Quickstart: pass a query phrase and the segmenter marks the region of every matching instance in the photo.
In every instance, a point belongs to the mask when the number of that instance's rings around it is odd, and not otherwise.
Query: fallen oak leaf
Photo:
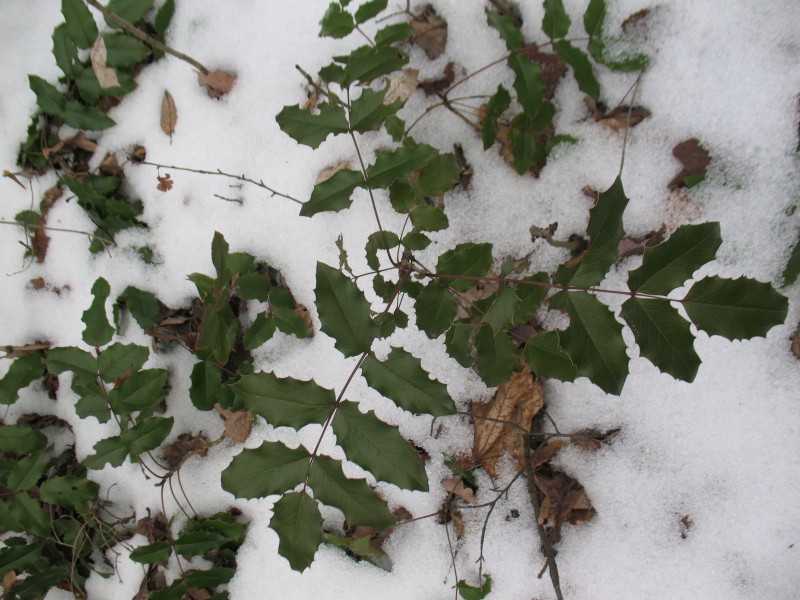
[[[163,132],[169,136],[171,141],[176,129],[177,115],[177,109],[173,98],[169,91],[165,91],[162,100],[160,122],[160,126]]]
[[[219,98],[230,92],[236,82],[237,76],[233,74],[229,74],[222,70],[218,69],[207,73],[198,72],[198,81],[199,85],[206,87],[208,95],[213,98]]]
[[[224,409],[219,403],[215,403],[215,407],[225,424],[224,435],[230,439],[233,443],[244,443],[249,436],[252,428],[253,420],[253,415],[245,411],[239,411],[235,412],[228,409]]]

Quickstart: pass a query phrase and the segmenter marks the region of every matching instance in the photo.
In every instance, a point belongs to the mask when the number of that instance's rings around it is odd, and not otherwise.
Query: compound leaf
[[[624,302],[621,309],[621,315],[631,328],[643,356],[649,359],[656,367],[678,379],[689,382],[694,380],[701,362],[693,347],[694,339],[689,324],[668,301],[633,297]]]
[[[710,335],[719,335],[731,340],[746,339],[765,335],[771,328],[784,322],[788,309],[788,299],[773,289],[770,284],[743,277],[733,280],[713,276],[696,282],[682,301],[689,317],[696,326]]]
[[[279,535],[279,554],[287,559],[292,569],[302,572],[312,563],[316,552],[323,539],[322,518],[316,502],[305,493],[291,492],[282,496],[274,505],[270,527]]]
[[[347,133],[349,127],[344,109],[341,105],[333,106],[328,103],[319,103],[318,108],[320,113],[314,114],[297,106],[285,106],[275,118],[282,130],[298,142],[315,149],[331,134]]]
[[[305,480],[310,454],[301,446],[293,450],[278,442],[265,442],[256,448],[243,450],[222,472],[221,479],[222,487],[239,498],[257,498],[282,493],[293,488]]]
[[[80,48],[87,48],[91,47],[97,37],[98,33],[97,27],[94,18],[83,0],[62,0],[62,12],[65,20],[67,33],[74,43]]]
[[[571,21],[565,10],[562,0],[544,0],[544,15],[542,23],[542,29],[545,34],[552,39],[557,38],[562,38],[568,34]]]
[[[565,40],[560,40],[554,43],[554,48],[561,59],[572,67],[575,78],[578,83],[580,90],[594,99],[599,101],[600,93],[600,85],[596,78],[590,61],[586,53],[571,44]]]
[[[336,2],[332,2],[327,9],[320,22],[321,28],[319,34],[322,37],[344,38],[351,33],[355,27],[355,23],[352,15],[343,9],[340,4]]]
[[[356,187],[365,183],[364,178],[361,172],[348,169],[343,169],[336,172],[329,178],[315,185],[309,200],[302,205],[299,215],[309,217],[320,212],[330,211],[335,212],[348,208],[352,204],[351,196]]]
[[[417,326],[431,338],[437,337],[447,330],[457,314],[457,302],[451,293],[441,285],[432,283],[424,287],[416,301],[416,318]]]
[[[666,242],[650,248],[645,248],[643,262],[640,267],[630,272],[628,276],[628,285],[631,290],[638,293],[658,295],[665,295],[688,280],[698,268],[714,259],[721,242],[719,223],[714,222],[693,225],[684,225],[677,229]]]
[[[473,243],[462,243],[441,255],[437,263],[436,272],[450,276],[464,276],[472,279],[462,279],[455,277],[442,278],[447,285],[458,291],[463,292],[473,287],[476,283],[475,278],[481,277],[487,274],[492,265],[492,244],[488,243],[477,244]]]
[[[420,360],[401,348],[393,348],[385,361],[380,362],[371,353],[362,364],[362,372],[369,385],[407,411],[417,414],[430,414],[436,416],[455,414],[456,407],[444,384],[430,377],[422,367]]]
[[[508,16],[496,11],[486,9],[487,24],[498,31],[501,37],[506,43],[508,50],[513,51],[522,48],[525,44],[524,38],[520,29],[516,27]]]
[[[569,355],[561,349],[559,331],[541,331],[526,343],[523,356],[533,372],[539,377],[557,379],[563,381],[574,381],[578,374],[577,369]]]
[[[358,525],[383,530],[394,525],[395,521],[385,502],[377,496],[375,492],[364,479],[352,479],[345,476],[342,469],[341,462],[326,456],[318,456],[312,465],[309,474],[309,482],[313,490],[315,498],[325,504],[338,508],[343,512],[349,526],[354,526]]]
[[[510,379],[518,363],[518,353],[513,341],[505,332],[494,333],[490,326],[484,325],[480,329],[475,339],[476,361],[479,374],[486,385],[492,387],[500,385]]]
[[[378,328],[372,320],[370,314],[370,305],[355,283],[338,270],[318,261],[316,272],[316,303],[320,318],[322,331],[334,338],[336,348],[347,357],[356,355],[368,350],[379,333]]]
[[[102,351],[97,358],[97,362],[100,375],[103,380],[108,383],[115,383],[122,375],[135,373],[140,370],[148,358],[149,352],[147,348],[131,344],[114,343]]]
[[[334,405],[335,395],[333,391],[319,386],[313,381],[303,381],[290,378],[280,378],[272,373],[257,373],[243,376],[239,381],[231,386],[234,392],[244,400],[247,410],[265,418],[268,423],[277,427],[286,426],[299,429],[311,423],[323,424],[330,414]]]
[[[378,419],[372,411],[361,413],[356,403],[345,401],[339,407],[333,420],[332,425],[338,442],[348,458],[370,472],[379,480],[386,481],[404,489],[427,491],[428,483],[424,466],[418,455],[401,435],[397,427],[388,424]]]
[[[415,170],[424,166],[438,156],[438,150],[426,144],[417,144],[412,146],[405,146],[392,151],[378,151],[375,162],[367,167],[368,185],[371,189],[380,188],[386,188],[398,178],[406,178]]]
[[[0,381],[0,404],[12,404],[17,401],[19,391],[44,375],[45,369],[41,353],[34,353],[19,357],[12,363],[6,373]]]

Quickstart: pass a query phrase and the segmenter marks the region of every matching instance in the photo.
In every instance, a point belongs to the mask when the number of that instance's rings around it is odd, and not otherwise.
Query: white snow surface
[[[782,290],[791,299],[788,320],[765,337],[737,343],[698,333],[695,348],[704,362],[693,384],[674,381],[641,357],[626,327],[631,373],[620,397],[607,395],[583,378],[574,383],[544,382],[549,411],[561,431],[622,428],[614,444],[593,454],[569,447],[557,458],[560,466],[584,485],[598,513],[587,525],[565,526],[557,557],[565,597],[572,600],[795,599],[800,581],[800,366],[788,346],[800,316],[800,283]],[[653,113],[629,134],[622,181],[631,202],[623,220],[630,235],[691,222],[720,221],[724,242],[716,260],[697,274],[743,275],[780,285],[783,268],[800,229],[796,213],[800,184],[796,147],[800,80],[800,2],[775,0],[757,5],[747,0],[608,0],[607,31],[619,35],[622,19],[643,8],[655,9],[632,43],[653,58],[635,100]],[[93,257],[84,236],[54,231],[44,264],[25,261],[19,230],[5,225],[0,237],[2,344],[23,344],[39,339],[83,347],[81,315],[91,302],[90,287],[99,275],[110,281],[113,299],[129,285],[154,292],[169,306],[184,306],[195,293],[187,273],[213,273],[209,247],[214,231],[222,231],[234,251],[246,251],[281,270],[298,301],[310,308],[318,330],[313,288],[316,261],[338,265],[337,236],[342,235],[355,272],[367,271],[363,245],[375,226],[367,195],[359,190],[350,209],[300,218],[297,204],[252,186],[232,188],[230,180],[167,169],[176,184],[167,194],[156,190],[156,168],[126,164],[129,192],[144,201],[147,229],[118,234],[119,246]],[[150,162],[246,174],[296,198],[307,199],[319,170],[356,156],[348,137],[329,138],[316,152],[281,133],[274,117],[284,105],[303,103],[306,85],[295,64],[311,73],[364,41],[355,34],[343,41],[316,37],[328,1],[178,0],[168,43],[213,68],[235,71],[239,78],[233,91],[220,101],[207,97],[190,65],[168,56],[140,72],[137,89],[109,113],[118,124],[99,135],[95,163],[110,151],[122,158],[135,144],[145,145]],[[564,259],[562,252],[531,242],[528,227],[559,221],[559,235],[585,231],[590,202],[581,188],[606,189],[616,177],[624,139],[588,119],[576,81],[568,74],[557,93],[557,128],[579,138],[581,143],[559,147],[538,179],[518,176],[461,121],[439,108],[414,127],[415,138],[447,151],[460,142],[475,171],[471,189],[446,195],[450,228],[433,235],[435,243],[419,255],[422,262],[461,242],[492,242],[496,259],[534,252],[532,270],[551,269]],[[313,565],[300,575],[277,553],[278,538],[268,526],[275,497],[241,501],[220,488],[219,473],[242,448],[226,443],[187,464],[181,477],[195,509],[203,515],[237,506],[251,522],[229,590],[232,600],[384,599],[435,600],[454,598],[455,575],[476,585],[483,511],[467,514],[465,537],[455,541],[452,561],[445,528],[430,517],[398,528],[385,546],[394,567],[390,573],[352,560],[337,548],[321,545]],[[36,102],[26,74],[57,80],[50,34],[61,18],[58,0],[4,2],[1,25],[0,166],[11,171]],[[495,509],[488,524],[483,554],[498,600],[554,599],[549,577],[536,578],[543,563],[524,480],[519,480]],[[429,452],[430,494],[377,484],[392,509],[403,505],[416,517],[437,511],[445,495],[438,482],[448,475],[442,456],[468,452],[473,429],[461,416],[444,419],[436,437],[431,437],[431,418],[404,413],[357,378],[347,393]],[[432,0],[450,26],[446,55],[430,63],[412,48],[413,61],[424,65],[419,78],[435,77],[451,59],[463,75],[504,55],[504,44],[484,20],[484,1]],[[305,341],[278,334],[255,353],[257,368],[340,389],[355,363],[342,357],[324,333]],[[492,395],[477,377],[446,357],[442,339],[431,341],[415,329],[413,325],[389,340],[418,356],[434,377],[446,383],[460,410]],[[216,414],[196,411],[187,398],[193,355],[179,350],[152,355],[148,365],[171,370],[167,415],[177,420],[172,435],[202,431],[213,440],[224,427]],[[23,412],[54,413],[74,426],[78,458],[86,457],[98,440],[114,433],[112,425],[77,419],[70,387],[62,382],[58,402],[49,401],[37,383],[1,416],[10,424]],[[159,491],[128,461],[121,468],[89,472],[122,513],[159,511]],[[671,148],[686,138],[698,137],[713,157],[708,180],[681,201],[670,195],[666,184],[681,168]],[[122,558],[118,576],[88,580],[90,599],[132,598],[141,584],[142,568]],[[52,173],[29,182],[27,191],[4,177],[1,217],[6,220],[37,203],[56,178]],[[321,428],[312,425],[298,432],[258,422],[245,448],[272,439],[313,448]],[[76,203],[60,200],[49,216],[48,225],[91,231],[93,227]],[[636,76],[598,69],[604,99],[611,107],[622,100]],[[511,74],[500,65],[462,86],[463,95],[490,93]],[[173,95],[178,109],[177,130],[171,141],[158,127],[163,91]],[[527,38],[543,41],[541,2],[521,3]],[[611,273],[604,284],[618,290],[641,259],[631,257]],[[575,38],[581,37],[585,0],[565,0]],[[360,139],[365,162],[390,141],[386,134],[368,134]],[[377,201],[385,227],[399,229],[403,222],[381,192]],[[431,103],[419,90],[400,114],[409,123]],[[146,243],[156,249],[159,265],[143,266],[130,248]],[[147,338],[133,321],[118,339],[147,345]],[[36,276],[65,292],[33,291],[27,283]],[[479,501],[493,500],[492,482],[480,477]],[[343,458],[329,433],[321,450]],[[341,514],[325,509],[328,524],[340,526]],[[682,538],[680,520],[685,514],[695,523]],[[214,194],[244,198],[241,205],[218,199]],[[389,343],[379,342],[375,351],[388,353]],[[167,494],[167,511],[180,513]],[[601,297],[615,308],[621,299]],[[351,463],[348,475],[364,475]],[[69,597],[53,590],[48,599]]]

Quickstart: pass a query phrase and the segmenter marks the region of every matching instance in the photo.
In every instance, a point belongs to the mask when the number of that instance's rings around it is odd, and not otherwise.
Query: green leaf
[[[431,238],[420,232],[411,232],[402,238],[401,243],[406,248],[413,251],[422,250],[429,246],[431,242]]]
[[[562,0],[544,0],[544,15],[542,23],[542,30],[550,39],[558,38],[562,38],[568,34],[571,21],[564,8]]]
[[[562,291],[550,298],[550,308],[566,311],[570,318],[570,324],[567,330],[560,333],[561,347],[570,357],[578,370],[578,375],[587,377],[607,393],[619,395],[623,387],[628,371],[628,360],[625,344],[622,337],[622,325],[616,321],[612,312],[594,296],[585,292],[566,292]]]
[[[511,327],[515,312],[520,301],[515,291],[512,287],[504,286],[485,313],[481,322],[488,324],[494,333],[498,333],[505,327]]]
[[[227,283],[231,277],[231,273],[228,266],[229,246],[223,235],[219,232],[215,231],[212,241],[211,251],[212,263],[214,265],[217,275],[217,279]]]
[[[259,313],[254,321],[244,334],[243,338],[243,342],[245,349],[252,350],[260,346],[273,337],[277,327],[275,318],[268,317],[263,313]]]
[[[182,600],[188,592],[188,584],[182,579],[177,579],[171,584],[149,594],[148,600]]]
[[[80,397],[75,406],[76,414],[83,419],[91,417],[95,417],[100,423],[106,423],[110,418],[110,410],[106,399],[106,395],[97,383],[93,381],[85,381],[75,378],[72,383],[72,390]]]
[[[63,114],[66,100],[64,94],[52,85],[40,77],[33,75],[28,75],[30,89],[34,92],[37,98],[37,103],[43,112],[50,115],[59,116]]]
[[[239,322],[229,305],[226,303],[221,306],[206,306],[204,315],[195,347],[196,354],[201,358],[213,357],[220,365],[227,364],[239,331]]]
[[[355,18],[356,23],[361,24],[374,17],[384,10],[385,10],[388,4],[388,0],[370,0],[361,5],[356,11]]]
[[[62,0],[62,11],[65,21],[67,33],[74,43],[80,48],[87,48],[91,47],[97,37],[98,33],[97,27],[93,17],[87,6],[83,0]]]
[[[0,425],[0,450],[17,454],[30,454],[45,449],[47,443],[47,439],[45,435],[38,431],[25,426],[13,425]]]
[[[108,383],[114,383],[122,376],[127,373],[128,376],[139,371],[149,357],[149,352],[147,348],[131,344],[114,343],[100,353],[97,360],[99,372],[103,380]]]
[[[73,476],[51,477],[43,482],[39,489],[41,499],[46,502],[65,507],[85,507],[96,498],[99,490],[98,484],[83,477]]]
[[[57,64],[67,78],[74,79],[80,73],[83,68],[79,60],[77,47],[68,34],[65,23],[63,23],[54,29],[52,38],[53,40],[53,53]]]
[[[143,18],[148,11],[152,8],[153,0],[110,0],[107,7],[113,12],[134,25]],[[106,19],[106,23],[112,27],[120,27],[113,21]]]
[[[158,300],[156,296],[150,292],[141,290],[129,285],[117,299],[117,303],[124,303],[130,313],[142,329],[146,329],[153,328],[156,324],[158,314],[160,309]]]
[[[512,120],[511,127],[509,134],[515,170],[521,175],[525,173],[534,166],[543,167],[547,157],[546,146],[539,143],[534,129],[530,126],[533,122],[532,118],[526,113],[521,113]],[[553,106],[548,101],[538,106]]]
[[[323,332],[334,338],[336,348],[347,357],[357,355],[368,350],[378,335],[378,328],[371,319],[369,303],[354,282],[336,269],[318,261],[316,272],[316,303]]]
[[[565,40],[560,40],[554,43],[554,48],[561,59],[572,67],[575,78],[578,83],[580,90],[594,99],[599,101],[600,95],[600,86],[594,74],[592,66],[587,55],[581,50],[577,48]]]
[[[52,373],[59,374],[65,371],[72,371],[78,377],[85,380],[93,381],[97,375],[98,371],[98,363],[96,358],[86,351],[73,347],[60,347],[49,350],[46,360],[47,370]]]
[[[513,341],[506,333],[502,332],[495,334],[489,326],[482,326],[475,339],[476,361],[479,374],[486,385],[490,387],[498,386],[510,379],[518,364],[518,353]]]
[[[800,275],[800,238],[796,244],[795,244],[782,276],[784,282],[784,286],[792,285],[797,279],[798,275]]]
[[[140,416],[152,414],[166,397],[168,391],[166,387],[169,372],[165,369],[147,369],[135,373],[120,386],[109,393],[109,401],[114,412],[119,415],[129,415],[137,411],[141,412]]]
[[[541,331],[527,342],[524,349],[523,356],[533,372],[539,377],[557,379],[563,381],[573,381],[578,375],[577,368],[568,354],[562,350],[558,331]]]
[[[352,527],[358,525],[383,530],[394,525],[395,521],[384,500],[380,499],[364,479],[350,479],[344,475],[341,462],[326,456],[318,456],[312,465],[309,474],[309,482],[313,490],[315,498],[325,504],[338,508],[344,513],[348,526]]]
[[[512,54],[508,60],[508,65],[515,74],[515,80],[513,86],[517,93],[517,98],[525,113],[535,114],[543,98],[543,87],[540,67],[523,54]]]
[[[628,285],[631,290],[638,293],[656,295],[666,295],[672,290],[682,285],[703,265],[713,260],[721,243],[720,228],[718,223],[711,222],[695,225],[683,225],[674,232],[667,241],[656,246],[645,249],[642,266],[628,273]]]
[[[120,85],[116,87],[106,88],[101,87],[96,75],[91,67],[87,67],[82,69],[75,79],[81,98],[88,104],[94,104],[98,103],[101,97],[110,96],[122,96],[136,88],[136,80],[131,76],[121,71],[117,71],[117,75]]]
[[[515,311],[513,319],[514,324],[526,323],[532,318],[546,297],[550,288],[544,285],[535,285],[538,283],[549,283],[549,277],[547,273],[540,272],[532,276],[524,278],[516,287],[516,295],[521,300]]]
[[[222,379],[219,367],[212,360],[205,360],[194,364],[190,378],[191,383],[189,391],[190,398],[195,407],[200,410],[211,410],[217,401],[222,385]]]
[[[81,319],[85,326],[83,334],[83,339],[88,345],[97,347],[103,346],[109,342],[114,334],[114,330],[109,323],[106,313],[105,307],[105,303],[110,293],[110,287],[107,281],[100,276],[95,282],[92,288],[91,292],[94,298],[92,304],[83,314]]]
[[[590,0],[590,1],[583,16],[584,28],[587,34],[591,37],[600,36],[602,32],[603,23],[606,15],[606,9],[605,0]]]
[[[405,136],[405,122],[396,115],[391,115],[385,120],[384,127],[387,133],[389,134],[393,141],[398,142],[402,141]]]
[[[424,200],[421,192],[416,184],[413,187],[407,179],[397,179],[389,186],[389,195],[392,206],[397,213],[408,213],[415,207],[423,204]]]
[[[415,414],[430,414],[436,416],[455,414],[456,408],[444,384],[430,377],[422,367],[420,360],[401,348],[392,348],[386,360],[380,363],[371,353],[361,365],[362,373],[370,386],[394,402],[401,408]]]
[[[25,571],[32,572],[29,568],[37,562],[43,554],[44,546],[42,542],[21,544],[17,546],[7,546],[0,550],[0,578],[10,571],[21,573]]]
[[[129,453],[129,448],[122,436],[114,436],[98,441],[94,447],[94,453],[88,456],[84,459],[83,463],[88,469],[101,470],[107,463],[116,468],[122,464]]]
[[[432,282],[424,288],[416,300],[416,318],[417,326],[431,338],[437,337],[446,331],[450,326],[457,313],[457,302],[451,293],[442,286]]]
[[[321,28],[318,36],[324,37],[343,38],[350,34],[356,26],[352,15],[343,9],[340,4],[336,2],[332,2],[323,16],[320,22]]]
[[[204,274],[198,273],[193,273],[187,276],[187,279],[194,283],[202,302],[207,303],[212,300],[212,295],[214,291],[216,283],[214,279]]]
[[[397,112],[404,105],[403,101],[399,100],[387,105],[383,103],[388,87],[380,91],[375,91],[365,87],[360,97],[352,102],[350,112],[350,129],[361,133],[378,130],[386,119]]]
[[[629,200],[625,195],[621,179],[619,175],[610,188],[600,194],[596,205],[591,209],[587,234],[590,239],[590,247],[577,267],[568,268],[561,265],[556,274],[556,280],[560,283],[580,287],[591,287],[601,282],[610,268],[618,257],[619,242],[624,235],[622,216]]]
[[[278,330],[287,334],[292,334],[301,339],[306,338],[308,334],[306,325],[302,318],[294,309],[279,306],[274,309],[273,318]]]
[[[414,207],[410,213],[410,219],[415,228],[425,231],[440,231],[449,227],[449,221],[445,212],[436,206],[423,205]]]
[[[459,182],[461,175],[461,168],[458,163],[454,154],[450,153],[441,154],[435,158],[428,164],[421,168],[419,173],[418,184],[420,190],[426,196],[433,197],[440,196],[454,187]]]
[[[682,302],[689,317],[696,326],[710,335],[719,335],[731,340],[765,336],[772,327],[782,324],[786,319],[788,308],[788,299],[774,290],[770,284],[743,277],[733,280],[714,276],[697,281],[691,288]]]
[[[244,300],[255,300],[265,302],[268,300],[268,295],[271,285],[268,277],[258,272],[250,272],[240,276],[236,281],[234,291],[235,295]]]
[[[379,46],[388,46],[393,43],[407,40],[414,34],[414,30],[410,24],[406,22],[399,23],[388,25],[379,30],[375,36],[375,43]]]
[[[330,415],[334,405],[335,397],[333,390],[322,388],[313,381],[305,381],[288,378],[280,378],[271,373],[262,372],[242,377],[239,381],[231,386],[234,392],[243,399],[248,411],[263,417],[274,427],[286,426],[298,429],[312,423],[323,424]]]
[[[330,211],[336,212],[350,207],[352,194],[356,187],[365,184],[363,173],[348,169],[343,169],[336,172],[329,178],[315,185],[309,200],[302,205],[299,215],[309,217],[320,212]]]
[[[473,243],[462,243],[441,255],[437,263],[436,272],[443,275],[472,277],[474,279],[461,279],[454,277],[442,278],[443,282],[455,290],[463,292],[475,286],[476,282],[474,278],[478,278],[486,275],[492,266],[492,245],[488,243],[477,244]]]
[[[428,491],[428,481],[424,466],[419,456],[402,436],[396,426],[392,426],[378,419],[371,410],[365,414],[360,412],[357,404],[345,400],[340,405],[334,417],[332,425],[338,444],[344,451],[347,458],[370,472],[379,480],[389,482],[403,489]]]
[[[34,381],[42,377],[45,371],[43,359],[41,353],[34,353],[19,357],[12,363],[6,373],[0,381],[0,404],[13,404],[18,398],[18,392]]]
[[[69,563],[65,561],[58,564],[37,570],[23,580],[18,582],[14,585],[13,598],[21,600],[37,600],[48,595],[48,591],[56,587],[59,582],[71,579],[75,575],[74,571],[70,571]]]
[[[496,140],[499,127],[499,118],[510,105],[511,99],[507,90],[501,84],[493,96],[492,95],[487,104],[484,115],[481,132],[484,150],[486,150],[494,144]]]
[[[408,57],[397,49],[390,46],[380,45],[375,48],[365,46],[357,49],[343,59],[346,66],[341,83],[343,87],[351,85],[353,82],[368,83],[381,76],[389,74],[402,68],[408,61]]]
[[[154,20],[154,27],[157,33],[162,34],[167,30],[174,14],[175,10],[175,0],[166,0],[157,13]]]
[[[42,450],[16,461],[9,474],[6,484],[13,491],[25,490],[34,487],[41,477],[47,464],[47,458]]]
[[[678,379],[689,382],[693,381],[702,361],[693,349],[694,338],[690,330],[689,324],[668,301],[633,297],[624,302],[621,309],[621,315],[631,328],[643,356],[649,359],[656,367]]]
[[[1,527],[21,532],[27,532],[44,537],[51,535],[52,528],[50,519],[43,509],[41,503],[25,493],[17,493],[7,498],[0,506],[0,517],[3,517]]]
[[[174,543],[174,547],[176,554],[187,557],[204,555],[210,551],[219,549],[220,546],[226,542],[225,537],[213,531],[196,531],[182,534]]]
[[[368,186],[373,189],[380,188],[386,188],[398,178],[406,178],[415,170],[429,163],[440,154],[436,149],[426,144],[417,144],[412,146],[405,146],[392,151],[378,151],[376,161],[367,168]]]
[[[378,231],[369,235],[365,250],[368,266],[372,269],[377,271],[380,267],[378,254],[390,249],[398,246],[400,242],[399,238],[394,232],[388,231]]]
[[[318,107],[320,113],[314,114],[297,106],[285,106],[277,116],[276,120],[282,130],[298,142],[315,149],[331,134],[347,133],[349,127],[344,109],[341,105],[333,106],[328,103],[322,103]]]
[[[272,287],[269,293],[269,303],[274,307],[282,307],[294,309],[296,305],[294,299],[289,291],[280,287]]]
[[[323,532],[323,539],[325,543],[344,549],[348,554],[360,560],[365,560],[379,567],[384,568],[380,561],[387,555],[382,550],[371,545],[372,537],[368,535],[361,537],[349,538],[325,532]]]
[[[468,585],[465,580],[459,580],[457,587],[459,594],[463,600],[482,600],[492,592],[492,578],[488,575],[484,575],[484,580],[479,587]]]
[[[127,34],[121,33],[107,34],[103,36],[107,51],[107,65],[111,67],[130,67],[137,64],[145,59],[150,53],[150,48],[139,40]]]
[[[448,355],[459,363],[463,367],[468,368],[472,366],[475,362],[470,351],[472,347],[471,340],[474,327],[470,324],[458,323],[454,323],[447,333],[445,339],[445,345]]]
[[[278,442],[264,442],[257,448],[244,450],[222,471],[221,480],[223,489],[240,498],[258,498],[276,494],[281,494],[305,481],[310,455],[302,446],[293,450]]]
[[[170,433],[174,421],[172,417],[167,418],[157,417],[148,417],[139,421],[135,426],[120,435],[100,440],[94,447],[94,454],[90,455],[84,460],[84,464],[87,468],[99,470],[108,462],[113,467],[121,466],[128,454],[137,455],[158,447]]]
[[[197,570],[185,576],[185,580],[190,587],[195,589],[212,588],[228,583],[236,573],[236,569],[231,567],[213,567],[209,569]],[[208,600],[215,600],[218,596],[214,596]]]
[[[72,100],[67,100],[61,115],[65,123],[77,129],[88,130],[102,130],[113,126],[116,123],[104,113],[97,109],[85,105],[79,102]]]
[[[498,31],[501,37],[506,43],[508,50],[512,51],[520,49],[525,45],[524,38],[520,29],[515,26],[509,17],[499,12],[488,9],[485,9],[488,25],[492,27]]]
[[[172,549],[169,543],[165,541],[158,541],[135,549],[130,553],[129,558],[134,561],[143,564],[157,564],[167,561],[171,555]]]
[[[305,493],[291,492],[282,496],[274,505],[270,526],[279,535],[279,554],[287,559],[292,569],[302,572],[313,562],[314,556],[323,538],[322,519],[316,502]]]

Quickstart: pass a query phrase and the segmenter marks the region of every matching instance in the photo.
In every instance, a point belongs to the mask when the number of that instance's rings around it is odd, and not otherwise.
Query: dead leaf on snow
[[[399,100],[403,102],[407,101],[413,94],[417,87],[418,81],[419,70],[411,68],[404,68],[399,75],[395,75],[388,78],[388,89],[383,101],[383,105],[390,105]]]
[[[465,485],[465,483],[462,477],[450,477],[441,482],[443,489],[454,496],[459,498],[471,505],[477,504],[477,502],[473,489]]]
[[[680,533],[682,539],[686,539],[689,531],[694,525],[694,522],[690,516],[687,514],[681,517],[679,522],[681,530]]]
[[[98,35],[90,51],[90,58],[93,70],[101,88],[105,89],[110,88],[119,87],[120,83],[115,69],[111,67],[107,66],[107,51],[103,35]]]
[[[543,87],[543,98],[546,100],[552,100],[559,83],[561,79],[565,76],[567,69],[566,65],[556,53],[551,53],[541,52],[535,44],[529,44],[523,48],[524,54],[533,62],[539,65],[541,73],[541,80]]]
[[[161,130],[170,137],[170,141],[172,140],[172,136],[175,132],[177,119],[178,117],[175,102],[169,91],[165,91],[162,99],[160,121]]]
[[[653,113],[641,106],[618,106],[610,110],[603,104],[597,102],[590,97],[586,96],[584,102],[590,111],[592,119],[600,124],[609,128],[616,132],[623,130],[627,127],[631,128],[639,124]]]
[[[791,350],[793,354],[794,354],[796,358],[800,359],[800,324],[799,324],[793,335],[791,339]]]
[[[424,80],[419,82],[419,87],[424,91],[426,95],[435,95],[448,89],[455,79],[455,66],[454,62],[448,62],[444,67],[442,76],[437,78]]]
[[[556,542],[561,539],[561,528],[566,521],[576,525],[584,523],[591,519],[596,512],[583,488],[576,480],[561,472],[556,471],[551,474],[536,474],[534,483],[544,496],[540,509],[539,518],[539,524],[546,527],[551,541]]]
[[[657,230],[649,232],[643,236],[636,237],[626,236],[620,240],[618,247],[619,257],[624,258],[635,255],[639,255],[643,254],[646,248],[656,246],[664,241],[666,234],[666,226],[663,225]]]
[[[597,451],[604,445],[610,445],[613,440],[618,436],[621,430],[616,428],[608,431],[602,432],[590,430],[584,431],[574,435],[570,439],[570,443],[577,446],[586,451],[593,452]]]
[[[419,13],[414,16],[411,21],[411,25],[415,32],[411,41],[425,51],[427,55],[431,60],[435,59],[443,53],[447,42],[448,28],[447,24],[436,12],[432,6],[428,5]]]
[[[668,183],[668,189],[672,191],[677,188],[687,186],[686,178],[704,176],[711,161],[711,158],[708,152],[700,143],[696,138],[691,138],[676,145],[672,151],[673,155],[683,164],[683,169]]]
[[[323,169],[318,175],[315,181],[315,185],[318,185],[323,182],[329,179],[338,172],[342,170],[350,168],[350,161],[341,161],[341,162]]]
[[[108,152],[99,165],[99,169],[102,174],[110,176],[119,177],[123,176],[124,172],[117,160],[115,155]]]
[[[50,238],[47,235],[45,227],[46,223],[46,214],[39,214],[37,220],[36,227],[32,236],[31,237],[31,251],[35,257],[37,263],[43,263],[45,259],[49,245]]]
[[[237,76],[233,74],[229,74],[224,71],[218,69],[205,74],[198,71],[198,79],[199,85],[206,87],[209,96],[213,98],[219,98],[227,94],[232,88],[236,82]]]
[[[218,402],[215,407],[225,424],[224,435],[229,438],[232,442],[237,444],[245,442],[249,436],[252,428],[253,420],[253,415],[245,411],[239,411],[235,412],[228,409],[224,409]]]
[[[171,179],[171,176],[168,172],[164,177],[157,175],[158,184],[157,187],[158,191],[166,192],[172,189],[174,183]]]
[[[162,453],[163,458],[172,469],[176,468],[184,462],[189,455],[195,455],[206,456],[209,446],[208,440],[202,436],[195,436],[190,433],[184,433],[179,435],[175,441],[163,448]]]
[[[527,365],[522,371],[514,374],[510,380],[499,387],[494,397],[488,404],[472,404],[474,428],[473,456],[476,463],[482,465],[491,477],[496,477],[498,463],[507,450],[515,458],[520,469],[525,469],[523,432],[529,431],[533,417],[540,411],[544,404],[543,392],[540,381],[533,379],[530,369]]]
[[[530,459],[535,469],[551,461],[555,457],[562,447],[566,444],[566,440],[562,439],[558,439],[552,441],[533,452]]]

